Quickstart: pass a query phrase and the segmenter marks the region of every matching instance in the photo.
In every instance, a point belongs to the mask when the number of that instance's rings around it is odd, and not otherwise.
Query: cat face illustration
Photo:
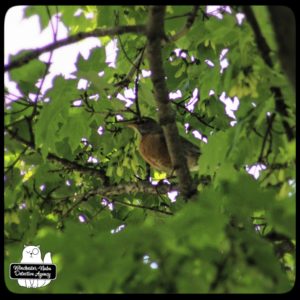
[[[22,254],[22,258],[21,262],[42,262],[40,249],[38,248],[41,246],[28,246],[24,245],[24,248]]]

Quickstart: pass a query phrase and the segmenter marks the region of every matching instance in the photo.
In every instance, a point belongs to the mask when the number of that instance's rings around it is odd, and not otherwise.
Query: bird
[[[137,131],[141,137],[139,148],[139,152],[143,159],[153,167],[154,169],[168,173],[174,172],[172,165],[170,157],[162,128],[155,120],[149,117],[144,117],[139,120],[130,121],[126,123],[126,126],[133,129]],[[186,158],[188,167],[193,172],[198,166],[198,159],[201,153],[199,147],[195,145],[186,139],[180,136],[181,145],[183,148],[183,152]]]

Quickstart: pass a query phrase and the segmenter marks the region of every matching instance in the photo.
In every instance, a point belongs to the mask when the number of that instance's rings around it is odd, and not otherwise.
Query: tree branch
[[[57,155],[50,153],[49,153],[47,157],[47,159],[57,162],[61,164],[70,169],[81,172],[87,175],[92,175],[101,179],[102,179],[103,183],[104,186],[108,185],[109,178],[106,176],[105,171],[101,169],[97,169],[85,166],[77,163],[78,162],[71,161],[67,159],[59,157]]]
[[[114,204],[115,203],[125,206],[133,207],[135,208],[139,208],[156,212],[168,215],[174,215],[173,213],[168,211],[164,211],[154,207],[150,207],[142,205],[135,204],[123,202],[124,201],[115,200],[111,200],[113,201],[109,201],[109,202]]]
[[[139,101],[138,92],[139,84],[140,68],[143,56],[145,51],[146,45],[145,45],[141,51],[142,53],[141,58],[138,62],[138,65],[136,67],[136,71],[135,88],[135,97],[136,113],[139,119],[141,118],[141,114],[140,110]]]
[[[3,114],[7,115],[11,115],[18,114],[25,111],[30,108],[32,108],[32,106],[30,105],[26,106],[24,108],[17,111],[10,112],[6,112]],[[20,104],[23,105],[25,104]]]
[[[279,49],[279,56],[281,64],[294,88],[295,88],[296,60],[295,55],[296,57],[296,35],[295,16],[292,11],[289,7],[281,6],[268,6],[272,23],[276,38]]]
[[[187,107],[181,103],[180,102],[172,101],[171,103],[178,107],[182,108],[184,111],[188,113],[192,116],[196,118],[199,122],[208,127],[212,129],[219,130],[220,130],[220,129],[213,126],[212,126],[205,121],[204,120],[203,118],[202,118],[196,113],[187,109]]]
[[[5,127],[5,131],[6,131],[10,134],[12,138],[22,143],[28,147],[34,149],[34,144],[30,141],[25,140],[25,139],[18,135],[16,131],[14,131],[11,129],[9,129],[9,126],[11,126],[11,123],[10,125]],[[22,122],[25,119],[21,119]]]
[[[137,68],[137,67],[132,60],[128,55],[123,44],[121,37],[118,34],[118,39],[121,49],[129,63],[135,68]]]
[[[144,56],[145,51],[143,50],[138,56],[133,63],[132,67],[125,78],[119,83],[117,83],[118,88],[117,89],[113,94],[114,99],[122,89],[123,87],[128,85],[134,75],[136,68],[137,65],[142,63]],[[197,15],[197,13],[199,6],[194,6],[192,11],[189,13],[185,14],[185,16],[188,16],[186,23],[182,29],[180,31],[170,38],[169,37],[169,42],[173,42],[176,41],[186,34],[193,24]],[[147,45],[146,44],[144,49],[146,49]],[[171,16],[170,19],[172,18]]]
[[[133,194],[137,193],[154,194],[156,195],[158,192],[156,186],[147,181],[138,181],[138,182],[118,184],[119,185],[113,185],[105,187],[101,187],[97,189],[91,190],[80,197],[62,216],[65,217],[76,207],[81,203],[87,201],[91,197],[96,196],[107,197],[116,196],[124,194]],[[139,205],[132,204],[117,200],[108,200],[112,203],[116,203],[133,207],[146,209],[166,214],[173,215],[173,213],[171,212],[159,210],[156,208]],[[166,193],[175,187],[168,184],[161,184],[160,187],[160,193]]]
[[[165,81],[165,73],[163,67],[163,62],[161,52],[161,39],[165,37],[164,28],[164,24],[165,6],[151,6],[150,9],[147,27],[147,31],[148,45],[147,49],[151,72],[151,78],[153,83],[158,112],[159,122],[163,129],[168,149],[174,171],[176,170],[179,181],[179,191],[189,199],[196,191],[192,188],[192,180],[187,165],[186,159],[183,153],[178,131],[175,120],[175,113],[170,104],[167,87]]]
[[[56,49],[60,47],[72,44],[89,37],[113,36],[128,33],[132,33],[141,34],[145,32],[145,26],[141,25],[136,25],[134,26],[118,26],[113,28],[101,29],[96,29],[92,31],[88,32],[81,32],[50,44],[41,48],[36,49],[33,51],[16,60],[13,61],[4,67],[5,72],[22,66],[28,63],[32,60],[36,58],[43,53],[51,51]]]
[[[245,6],[243,9],[247,19],[254,32],[254,35],[257,46],[262,55],[262,57],[266,64],[271,68],[273,68],[273,63],[269,54],[271,50],[262,34],[258,23],[252,10],[250,6]],[[282,95],[281,89],[278,87],[271,87],[270,90],[274,94],[275,106],[276,111],[282,116],[282,125],[289,141],[294,138],[294,133],[291,127],[288,123],[284,118],[289,116],[287,109],[287,105],[286,105]]]
[[[127,183],[116,185],[108,185],[109,179],[105,174],[105,170],[97,169],[93,168],[76,163],[78,162],[71,161],[65,158],[62,158],[52,153],[48,153],[47,159],[57,162],[70,169],[81,172],[88,175],[92,175],[99,178],[103,180],[103,186],[95,190],[89,191],[85,196],[85,200],[91,196],[98,194],[105,196],[113,196],[123,194],[143,193],[152,194],[165,194],[173,190],[179,189],[177,185],[171,185],[163,183],[158,186],[154,185],[147,181],[140,181],[131,183]],[[26,140],[21,137],[15,132],[8,128],[4,128],[11,136],[13,138],[22,143],[26,146],[26,150],[30,148],[38,152],[39,150],[34,148],[32,143]]]
[[[126,183],[99,188],[88,193],[88,197],[99,194],[103,196],[107,196],[109,197],[124,194],[146,193],[147,194],[157,194],[158,192],[158,188],[157,186],[150,183],[150,182],[146,181],[138,180],[140,181],[130,183]],[[176,189],[176,186],[164,183],[159,186],[159,193],[161,194],[165,194],[171,191],[172,190]]]
[[[9,171],[13,169],[13,168],[20,159],[25,152],[27,151],[28,147],[27,145],[18,156],[13,163],[4,169],[6,169],[5,174],[6,175]]]
[[[262,55],[262,57],[266,64],[271,68],[273,68],[273,64],[270,55],[271,50],[264,37],[261,31],[258,23],[252,10],[250,6],[244,6],[243,9],[247,19],[249,22],[254,32],[254,36],[256,41],[256,43]]]
[[[133,65],[129,71],[126,76],[122,81],[115,84],[115,85],[117,88],[113,94],[112,95],[113,98],[117,97],[118,93],[126,86],[128,86],[136,71],[136,66],[142,62],[144,58],[145,52],[146,51],[141,51],[134,61],[133,64]],[[145,46],[146,48],[146,45]]]
[[[293,128],[292,128],[284,117],[289,117],[289,115],[287,109],[287,105],[285,104],[281,90],[279,87],[271,87],[270,89],[273,94],[274,94],[275,104],[275,110],[283,117],[282,120],[282,125],[284,129],[286,135],[289,141],[291,141],[294,137],[294,133]]]
[[[268,116],[266,117],[268,125],[264,136],[260,154],[258,160],[259,163],[265,163],[264,155],[266,143],[269,136],[271,136],[272,126],[273,122],[275,118],[275,113],[274,113],[270,115],[272,116]],[[269,155],[269,150],[265,157],[267,160],[268,153]]]
[[[109,178],[105,175],[105,171],[100,169],[91,168],[86,166],[81,165],[76,162],[68,160],[64,158],[62,158],[52,153],[48,153],[47,159],[57,162],[73,170],[81,172],[85,174],[92,175],[101,178],[104,186],[108,184],[108,182]],[[21,137],[16,132],[11,129],[7,128],[4,129],[11,135],[11,137],[27,146],[28,147],[38,152],[39,150],[35,148],[33,142],[28,141]]]
[[[263,237],[274,244],[276,254],[280,257],[283,257],[285,253],[294,253],[296,248],[291,239],[285,235],[277,232],[276,231],[272,231],[267,234]]]

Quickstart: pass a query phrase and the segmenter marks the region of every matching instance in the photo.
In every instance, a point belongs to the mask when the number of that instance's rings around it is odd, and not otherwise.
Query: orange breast
[[[169,172],[172,170],[172,166],[165,141],[163,136],[159,134],[149,134],[144,136],[143,136],[140,144],[139,149],[141,155],[144,159],[147,162],[154,168],[165,172]]]

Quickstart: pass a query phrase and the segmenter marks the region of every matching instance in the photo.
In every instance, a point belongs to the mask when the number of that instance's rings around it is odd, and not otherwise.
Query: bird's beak
[[[128,128],[137,129],[138,127],[138,125],[136,120],[126,120],[124,121],[120,121],[119,124],[121,124],[123,126],[130,127]]]
[[[137,124],[135,123],[129,123],[125,125],[127,127],[132,128],[134,128],[132,129],[137,128]]]

